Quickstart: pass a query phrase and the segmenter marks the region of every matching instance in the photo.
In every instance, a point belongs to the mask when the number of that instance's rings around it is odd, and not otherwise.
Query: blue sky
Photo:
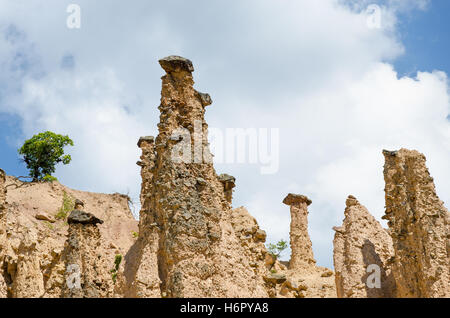
[[[448,30],[450,30],[450,1],[444,0],[434,0],[427,5],[426,10],[416,10],[412,12],[403,12],[399,14],[398,29],[399,36],[405,48],[405,53],[393,61],[394,66],[399,76],[409,75],[414,76],[417,71],[427,71],[440,70],[450,74],[450,35]],[[2,154],[0,161],[0,167],[5,170],[8,174],[22,176],[27,175],[27,171],[17,154],[16,140],[23,135],[20,127],[21,117],[5,113],[0,113],[0,150]],[[73,57],[69,55],[61,62],[66,63],[73,63]]]
[[[216,164],[216,170],[237,177],[233,206],[245,206],[268,234],[268,241],[287,239],[289,234],[289,208],[280,203],[288,192],[305,194],[312,199],[309,229],[318,265],[332,266],[332,227],[342,222],[345,200],[349,194],[356,196],[380,222],[384,211],[384,192],[382,149],[413,148],[425,153],[441,199],[450,203],[450,170],[448,166],[450,148],[449,93],[448,84],[450,45],[447,32],[450,28],[450,0],[379,0],[382,28],[369,28],[365,7],[373,2],[366,0],[277,1],[273,0],[253,0],[229,2],[202,0],[191,2],[176,0],[162,2],[134,0],[133,5],[121,0],[45,0],[0,0],[0,168],[12,175],[26,175],[27,171],[19,161],[16,147],[27,138],[45,129],[69,135],[76,144],[69,151],[73,159],[70,165],[57,168],[56,175],[62,183],[76,189],[98,192],[129,192],[135,201],[139,197],[140,183],[139,167],[135,165],[140,153],[135,144],[140,136],[157,134],[162,70],[157,63],[159,58],[173,54],[189,57],[194,62],[196,89],[212,94],[213,104],[207,109],[206,118],[210,128],[278,128],[280,132],[279,149],[279,171],[270,175],[261,174],[258,164]],[[71,30],[66,27],[67,5],[74,2],[81,6],[81,30]],[[348,2],[356,4],[360,10],[348,7]]]
[[[450,68],[450,36],[449,32],[450,28],[450,1],[442,0],[435,0],[430,3],[425,11],[414,11],[412,14],[407,12],[400,15],[399,28],[400,37],[405,47],[405,54],[397,59],[394,64],[400,76],[414,74],[418,71],[426,71],[441,70],[449,74]]]

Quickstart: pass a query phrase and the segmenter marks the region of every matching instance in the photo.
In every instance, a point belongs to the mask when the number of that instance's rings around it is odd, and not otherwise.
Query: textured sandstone
[[[236,179],[234,177],[227,174],[222,174],[220,175],[219,176],[219,180],[222,184],[224,188],[225,199],[231,204],[232,202],[232,198],[233,188],[235,187],[235,183]]]
[[[69,225],[68,238],[66,244],[64,256],[65,266],[65,279],[66,283],[63,289],[63,297],[72,298],[88,298],[111,297],[113,294],[113,282],[108,273],[107,261],[103,260],[104,256],[98,252],[101,245],[101,234],[96,224],[104,222],[88,213],[74,209],[69,217]]]
[[[278,261],[273,262],[270,257],[266,257],[266,264],[271,271],[264,276],[265,282],[274,289],[269,290],[271,297],[290,298],[323,298],[336,297],[336,293],[334,273],[332,270],[322,267],[316,266],[316,262],[313,255],[312,246],[308,231],[308,207],[312,202],[306,196],[294,194],[288,194],[282,202],[290,207],[291,217],[291,229],[290,233],[291,247],[291,259],[287,264],[289,268],[284,267],[284,262]]]
[[[209,151],[207,137],[207,125],[204,119],[205,107],[211,103],[210,95],[199,93],[193,88],[192,63],[184,58],[172,56],[160,60],[161,65],[167,74],[162,77],[162,92],[160,112],[159,134],[155,140],[153,150],[146,154],[144,149],[139,165],[144,169],[149,169],[143,176],[141,199],[143,203],[141,214],[139,239],[142,243],[131,252],[136,255],[145,255],[151,266],[145,270],[144,259],[138,260],[138,264],[128,263],[126,273],[129,283],[143,268],[142,278],[146,272],[152,284],[133,285],[129,295],[158,295],[157,287],[160,279],[160,289],[162,297],[267,297],[264,281],[258,273],[258,269],[264,267],[264,254],[257,250],[253,252],[247,249],[240,236],[234,231],[231,207],[223,185],[215,172]],[[158,276],[155,271],[155,262],[157,262]],[[147,246],[147,253],[141,250]]]
[[[153,180],[153,169],[155,165],[154,136],[148,136],[139,138],[138,146],[143,151],[138,164],[141,168],[141,176],[142,180],[140,200],[141,198],[141,205],[139,229],[139,236],[137,241],[128,252],[125,258],[125,271],[124,273],[126,282],[125,297],[154,298],[162,297],[160,288],[161,280],[159,277],[158,266],[159,230],[155,214],[148,213],[151,202],[151,192]]]
[[[313,255],[312,244],[308,232],[308,206],[312,203],[306,196],[293,194],[289,194],[282,202],[290,207],[291,218],[290,229],[290,244],[292,253],[289,267],[292,270],[301,270],[315,265],[315,260]]]
[[[91,266],[86,273],[81,271],[80,275],[95,285],[97,281],[107,281],[102,286],[113,283],[110,271],[113,267],[115,255],[125,253],[135,241],[131,232],[137,230],[137,223],[133,218],[128,206],[127,197],[116,194],[112,195],[91,193],[73,190],[63,186],[57,182],[49,183],[24,183],[7,175],[6,182],[8,186],[7,202],[0,216],[0,297],[63,297],[66,286],[66,260],[71,248],[66,242],[67,238],[79,232],[74,229],[69,230],[69,224],[63,219],[57,219],[55,223],[36,219],[36,214],[43,211],[51,217],[57,214],[63,200],[64,193],[70,197],[82,199],[89,210],[105,221],[97,230],[86,230],[82,233],[87,245],[83,247],[90,251],[88,257],[92,260],[100,254],[100,263],[95,263],[98,267],[94,270]],[[105,287],[109,292],[100,292],[100,296],[107,295],[112,298],[121,295],[117,285]],[[3,179],[0,173],[0,198],[4,197],[2,189]]]
[[[375,218],[370,214],[368,210],[357,201],[353,196],[349,196],[346,201],[345,218],[341,227],[334,227],[335,232],[333,257],[336,276],[336,284],[337,296],[340,298],[346,297],[359,298],[372,298],[395,297],[395,282],[388,264],[390,259],[394,255],[391,238],[387,232]],[[367,281],[371,273],[369,265],[377,265],[380,270],[380,288],[373,288]],[[369,273],[367,270],[369,266]]]
[[[387,219],[393,241],[393,245],[395,252],[392,269],[397,285],[397,297],[450,297],[450,214],[436,194],[433,180],[426,166],[426,159],[424,155],[416,151],[402,149],[398,151],[383,151],[385,158],[384,175],[385,185],[386,214],[383,218]]]

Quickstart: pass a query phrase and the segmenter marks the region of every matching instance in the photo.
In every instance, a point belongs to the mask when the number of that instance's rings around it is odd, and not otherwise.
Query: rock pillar
[[[313,202],[304,195],[289,194],[282,202],[290,207],[291,219],[290,232],[291,259],[289,265],[289,269],[293,270],[309,268],[316,263],[313,255],[312,244],[308,232],[308,206]]]
[[[398,151],[383,151],[385,158],[384,174],[385,188],[386,214],[383,218],[387,219],[393,241],[395,256],[393,263],[393,273],[397,283],[398,297],[450,297],[450,214],[436,194],[434,182],[426,166],[426,159],[424,155],[416,151],[402,149]]]

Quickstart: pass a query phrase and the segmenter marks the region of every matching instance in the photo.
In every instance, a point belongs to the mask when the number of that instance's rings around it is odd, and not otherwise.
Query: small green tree
[[[281,240],[275,244],[271,243],[269,243],[267,247],[270,254],[274,256],[276,260],[277,259],[278,259],[282,253],[288,246],[288,245],[287,241],[283,240]]]
[[[49,131],[48,131],[33,136],[33,137],[25,141],[22,147],[18,150],[19,154],[23,156],[23,160],[26,164],[30,172],[29,176],[35,181],[52,181],[57,179],[51,176],[55,171],[55,165],[61,162],[65,165],[71,162],[71,155],[64,155],[64,147],[69,145],[72,146],[74,145],[73,141],[67,136],[59,135]]]

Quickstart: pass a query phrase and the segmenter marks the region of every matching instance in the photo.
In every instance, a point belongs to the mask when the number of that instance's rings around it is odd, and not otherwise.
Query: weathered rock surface
[[[12,177],[6,176],[6,183],[8,191],[6,195],[7,201],[0,216],[0,297],[63,297],[66,286],[66,262],[70,249],[66,242],[68,237],[76,233],[83,234],[82,245],[87,244],[81,248],[89,252],[86,261],[92,260],[100,254],[100,263],[96,263],[95,267],[85,265],[86,270],[81,270],[80,275],[85,278],[86,282],[91,282],[95,285],[99,280],[113,283],[110,271],[113,267],[116,254],[124,254],[136,240],[132,235],[132,231],[137,231],[137,223],[132,216],[128,206],[127,197],[117,194],[112,195],[91,193],[72,190],[56,182],[50,183],[24,183]],[[65,197],[70,197],[74,207],[76,198],[81,199],[92,213],[104,220],[104,224],[96,226],[97,230],[80,232],[73,230],[69,231],[69,227],[76,226],[85,227],[94,225],[68,224],[65,218],[56,218],[60,210]],[[112,286],[105,287],[108,293],[101,292],[100,296],[116,297],[121,295],[117,284]],[[34,218],[42,211],[56,219],[55,223]],[[3,179],[0,173],[0,197],[1,199]],[[94,293],[85,293],[82,297],[92,295]]]
[[[387,219],[393,241],[395,256],[392,266],[392,270],[397,284],[397,297],[450,297],[450,216],[442,201],[437,196],[433,180],[426,166],[426,159],[424,155],[416,151],[402,149],[398,151],[383,151],[385,158],[384,175],[385,185],[386,214],[383,218]]]
[[[312,246],[308,231],[308,206],[313,202],[305,196],[290,193],[286,197],[282,202],[290,207],[291,217],[291,229],[290,233],[291,249],[291,258],[288,269],[281,262],[277,261],[272,265],[270,259],[267,263],[273,275],[264,275],[266,282],[271,283],[275,291],[271,296],[273,297],[300,298],[323,298],[336,297],[336,290],[334,280],[334,272],[327,268],[316,266],[316,262],[313,255]],[[277,280],[272,279],[274,274],[285,275],[285,280]]]
[[[149,213],[151,201],[151,194],[153,183],[153,169],[155,165],[155,138],[151,136],[139,138],[138,146],[143,151],[139,163],[141,170],[141,176],[142,180],[140,197],[141,201],[141,206],[139,228],[139,235],[138,239],[125,256],[125,269],[124,273],[125,279],[125,297],[154,298],[162,297],[161,290],[161,280],[159,276],[158,256],[160,227],[157,223],[156,215],[153,213]]]
[[[102,240],[100,231],[97,225],[104,222],[90,213],[78,210],[73,210],[68,218],[69,227],[68,236],[63,254],[63,258],[65,265],[65,283],[62,296],[68,298],[100,298],[113,297],[116,278],[112,276],[111,268],[115,268],[105,254],[101,253]],[[76,206],[79,208],[85,205],[80,200],[76,200]]]
[[[247,257],[249,252],[242,244],[232,225],[232,212],[230,204],[226,199],[223,186],[214,170],[208,146],[207,133],[207,125],[204,119],[205,106],[211,102],[210,98],[198,92],[193,88],[192,63],[184,58],[171,56],[160,60],[161,65],[167,74],[162,77],[162,92],[160,112],[159,134],[155,140],[153,154],[143,154],[140,163],[142,169],[149,169],[142,186],[143,208],[141,212],[140,233],[141,247],[136,247],[135,255],[145,255],[152,265],[157,261],[161,295],[166,297],[267,297],[264,281],[251,264],[255,259],[257,269],[264,266],[264,256]],[[153,283],[149,285],[144,284],[131,294],[151,295],[158,284],[153,265],[151,269],[146,269],[147,275]],[[130,269],[127,274],[130,278],[139,274],[139,268],[143,268],[143,259],[140,264],[128,265]],[[155,241],[158,245],[156,258],[154,254],[156,249]],[[147,252],[141,251],[145,246],[149,247]]]
[[[315,266],[315,260],[313,255],[312,244],[308,232],[308,207],[312,202],[306,196],[293,194],[289,194],[282,202],[290,207],[291,218],[290,229],[290,244],[292,252],[289,267],[292,270],[300,270],[309,268]]]
[[[67,220],[68,224],[83,224],[85,225],[90,224],[94,225],[99,224],[103,224],[103,221],[96,217],[92,214],[84,211],[77,210],[73,210],[70,214]]]
[[[372,216],[366,208],[357,201],[355,197],[349,196],[346,201],[345,218],[341,227],[334,227],[335,232],[333,257],[335,272],[337,296],[340,298],[381,298],[388,297],[390,298],[395,296],[395,281],[388,265],[390,260],[394,254],[391,237],[386,230],[382,228],[381,224]],[[380,269],[379,276],[376,277],[379,281],[367,283],[372,273],[372,269],[371,265],[375,265]]]

